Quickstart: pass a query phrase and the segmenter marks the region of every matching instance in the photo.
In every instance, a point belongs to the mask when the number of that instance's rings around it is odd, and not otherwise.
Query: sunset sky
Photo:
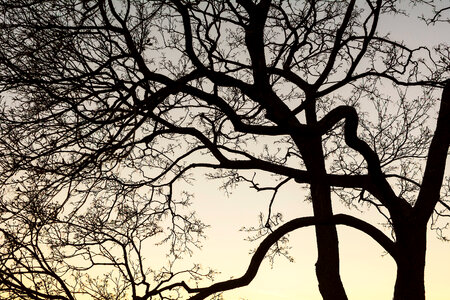
[[[243,275],[251,258],[249,251],[257,247],[257,243],[244,241],[248,234],[238,230],[243,226],[257,225],[258,212],[266,213],[270,195],[253,191],[243,184],[228,197],[219,188],[219,183],[210,182],[199,176],[194,188],[195,194],[194,208],[198,211],[199,216],[212,227],[208,230],[208,238],[202,251],[193,257],[205,266],[209,266],[221,272],[216,280],[223,280]],[[225,300],[252,299],[294,299],[317,300],[321,299],[314,270],[316,255],[314,229],[311,227],[298,230],[290,235],[290,253],[296,260],[292,263],[282,257],[278,257],[272,267],[267,261],[263,263],[257,276],[249,286],[224,293]],[[370,238],[354,229],[338,226],[341,258],[341,275],[349,299],[382,300],[392,299],[396,268],[394,260],[384,253],[383,249]],[[450,243],[437,240],[435,232],[429,231],[428,238],[426,273],[426,296],[428,300],[450,300]],[[384,18],[380,23],[380,30],[391,32],[391,37],[404,41],[408,44],[417,45],[425,43],[430,45],[448,41],[449,31],[448,25],[428,27],[414,17],[423,13],[416,9],[406,8],[413,17]],[[301,216],[312,215],[311,205],[304,201],[304,191],[293,183],[282,190],[275,206],[284,216],[284,221]],[[382,228],[379,224],[383,222],[374,208],[368,210],[363,213],[348,209],[338,202],[334,202],[334,211],[352,214]],[[384,231],[388,236],[391,232],[386,228]],[[447,175],[450,167],[447,161]]]
[[[434,207],[419,204],[436,204],[440,177],[444,163],[447,123],[440,117],[437,137],[433,142],[438,164],[429,164],[425,172],[426,152],[438,111],[438,88],[450,74],[445,59],[426,70],[430,57],[420,61],[437,43],[450,43],[450,22],[427,26],[418,16],[433,12],[409,6],[414,0],[400,1],[410,16],[382,16],[376,38],[367,24],[376,24],[376,14],[384,8],[373,8],[370,1],[341,15],[339,6],[345,7],[349,1],[325,2],[324,7],[312,7],[306,16],[291,12],[284,22],[276,16],[261,19],[259,7],[246,7],[234,17],[216,15],[215,6],[168,2],[136,1],[131,9],[114,0],[97,2],[85,12],[60,13],[69,5],[64,1],[44,20],[48,7],[38,1],[21,20],[15,8],[10,11],[11,24],[4,23],[4,45],[13,40],[8,51],[0,51],[0,83],[13,109],[4,109],[0,100],[1,130],[7,134],[0,141],[0,151],[9,152],[1,162],[4,189],[0,191],[0,225],[6,228],[0,232],[2,271],[0,299],[18,293],[42,293],[42,298],[67,292],[82,300],[92,299],[104,292],[107,298],[158,297],[179,293],[188,298],[194,291],[180,287],[184,279],[192,289],[243,276],[262,238],[255,240],[251,227],[263,228],[268,215],[283,217],[272,229],[296,218],[313,216],[312,197],[320,226],[330,225],[332,214],[347,214],[374,226],[395,241],[387,219],[393,219],[399,243],[394,246],[379,239],[396,259],[407,278],[418,278],[416,286],[422,288],[421,268],[415,268],[414,259],[423,267],[423,251],[406,252],[408,245],[423,245],[424,224]],[[264,260],[254,280],[247,286],[222,293],[225,300],[321,300],[315,268],[318,253],[313,225],[289,233],[288,255]],[[341,278],[349,300],[392,300],[397,271],[394,259],[370,236],[354,228],[338,225]],[[450,217],[439,222],[443,232],[428,231],[425,283],[427,300],[450,300]],[[28,46],[13,29],[33,28],[28,34],[35,45]],[[396,298],[410,297],[418,291],[404,285],[396,290]],[[202,272],[217,271],[213,282],[197,275],[196,264],[202,265]],[[332,193],[333,213],[327,205],[330,185],[333,192],[340,188],[341,198]],[[415,210],[408,206],[426,184]],[[197,237],[203,234],[203,223],[209,226],[198,250]],[[333,242],[320,254],[331,254],[337,245]],[[40,58],[41,44],[53,47]],[[448,215],[450,208],[441,201],[434,209],[445,208]],[[334,235],[323,235],[321,241],[336,240]],[[398,43],[383,41],[385,32]],[[299,27],[306,36],[303,42],[297,36]],[[446,176],[450,177],[450,158],[446,164]],[[314,187],[310,198],[308,185],[298,182],[308,182]],[[50,28],[43,44],[40,34]],[[290,179],[275,192],[274,185]],[[70,20],[52,24],[61,16]],[[426,172],[428,181],[421,182],[421,174]],[[273,6],[273,13],[286,13]]]
[[[208,236],[203,249],[191,259],[200,263],[204,266],[209,266],[222,273],[216,277],[218,281],[240,276],[244,273],[251,258],[249,251],[257,247],[257,242],[243,241],[249,234],[238,230],[243,226],[249,227],[258,223],[258,211],[265,212],[270,198],[268,194],[254,192],[243,186],[228,197],[219,188],[219,183],[202,182],[200,177],[196,184],[195,191],[196,198],[194,206],[203,220],[212,226],[207,232]],[[287,299],[322,300],[318,289],[314,268],[316,254],[314,229],[310,227],[297,230],[290,235],[290,253],[296,260],[292,263],[283,257],[278,257],[272,267],[268,261],[263,262],[259,273],[249,286],[224,293],[225,300],[252,299]],[[383,249],[370,238],[354,229],[339,225],[338,230],[340,242],[341,260],[341,274],[349,299],[386,300],[392,299],[396,268],[393,259],[384,253]],[[450,296],[450,243],[438,240],[435,233],[430,231],[429,235],[426,272],[427,299],[436,300],[448,300]],[[275,210],[283,212],[285,221],[300,216],[312,215],[311,205],[302,199],[302,192],[294,182],[281,191]],[[377,225],[377,212],[373,208],[361,214],[347,209],[337,202],[334,207],[336,213],[342,212],[355,215]],[[378,218],[379,222],[384,221]]]

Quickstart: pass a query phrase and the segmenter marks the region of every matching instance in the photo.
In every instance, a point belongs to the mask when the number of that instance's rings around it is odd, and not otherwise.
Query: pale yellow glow
[[[258,212],[266,212],[269,198],[269,194],[257,193],[247,188],[239,188],[229,197],[224,196],[223,191],[218,190],[218,184],[200,179],[194,187],[196,198],[194,207],[202,218],[212,226],[208,233],[208,238],[203,249],[192,258],[221,272],[217,277],[218,281],[240,276],[244,273],[251,258],[249,251],[257,246],[257,242],[251,243],[243,240],[247,234],[238,230],[243,226],[251,226],[257,223]],[[275,260],[275,264],[271,267],[268,261],[263,262],[259,273],[249,286],[224,293],[224,299],[229,300],[249,299],[247,300],[293,299],[318,300],[322,299],[318,290],[314,269],[316,257],[315,238],[313,228],[303,228],[290,235],[291,254],[296,260],[292,263],[282,257]],[[366,235],[354,229],[339,225],[341,264],[341,274],[349,299],[380,300],[392,300],[395,279],[396,266],[392,258],[385,254],[382,248]],[[450,300],[450,244],[436,239],[434,232],[429,232],[426,278],[427,300]],[[310,204],[303,201],[303,193],[296,184],[291,184],[281,192],[276,207],[286,215],[286,221],[294,217],[311,215]],[[361,213],[356,213],[335,202],[335,211],[354,214],[376,225],[382,222],[373,208]]]
[[[206,268],[210,267],[221,273],[215,277],[215,282],[241,276],[246,270],[251,258],[251,251],[258,246],[258,242],[249,242],[244,239],[250,234],[239,229],[243,227],[257,226],[259,213],[267,214],[272,194],[268,192],[257,192],[244,183],[238,185],[230,196],[226,196],[224,191],[219,188],[221,182],[206,180],[202,174],[210,170],[195,170],[193,175],[196,179],[193,186],[175,186],[179,190],[185,189],[194,195],[192,209],[202,221],[212,226],[206,231],[207,238],[203,244],[203,248],[196,251],[192,257],[185,258],[180,264],[180,268],[192,266],[192,263],[199,263]],[[290,253],[294,259],[294,263],[283,257],[277,257],[272,266],[268,260],[264,261],[256,277],[249,286],[223,293],[224,300],[289,300],[293,299],[312,300],[321,300],[315,273],[315,263],[317,255],[314,227],[300,229],[290,234]],[[341,275],[349,300],[391,300],[393,295],[396,271],[395,262],[382,248],[367,235],[357,230],[343,226],[338,227],[341,261]],[[426,300],[450,300],[450,243],[439,241],[431,230],[428,237],[426,274]],[[425,43],[434,44],[443,40],[441,26],[428,31],[421,27],[416,27],[417,21],[409,18],[397,17],[380,21],[380,31],[391,32],[394,38],[407,39],[412,45]],[[285,221],[299,217],[312,215],[312,206],[305,200],[307,191],[293,181],[280,190],[273,207],[273,211],[282,213]],[[382,226],[385,221],[374,208],[364,208],[362,212],[347,208],[337,200],[333,204],[334,212],[350,214],[367,221],[377,227],[389,236],[391,230]],[[149,247],[146,258],[155,270],[161,267],[168,261],[163,247],[156,249]],[[200,286],[206,286],[212,282],[200,282]],[[446,234],[450,237],[450,229]]]

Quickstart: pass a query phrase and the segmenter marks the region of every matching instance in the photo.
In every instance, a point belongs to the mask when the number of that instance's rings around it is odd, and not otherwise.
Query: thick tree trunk
[[[318,225],[316,228],[316,234],[318,254],[318,258],[316,264],[316,275],[318,280],[320,292],[324,300],[348,300],[340,277],[339,266],[339,251],[337,231],[335,225]],[[310,186],[314,216],[321,218],[326,218],[333,215],[332,209],[330,185],[326,181],[326,171],[324,161],[324,156],[320,137],[306,141],[306,146],[304,141],[297,144],[302,146],[301,153],[303,155],[306,167],[311,177],[311,182]]]
[[[346,300],[347,298],[340,276],[339,265],[339,252],[337,231],[335,225],[318,225],[316,228],[316,234],[318,254],[318,258],[316,264],[316,274],[319,284],[319,290],[324,300]],[[324,217],[333,215],[332,214],[330,188],[325,184],[320,184],[316,183],[311,185],[311,191],[313,202],[314,213],[316,217]]]
[[[450,116],[450,80],[447,79],[442,95],[438,119],[435,132],[429,150],[426,167],[423,177],[421,189],[411,215],[406,217],[401,213],[398,218],[393,215],[394,227],[397,239],[396,243],[398,248],[397,268],[398,268],[394,294],[394,300],[425,300],[424,274],[426,251],[426,238],[427,222],[432,214],[439,199],[442,182],[444,175],[450,140],[450,124],[449,120]]]
[[[394,292],[394,300],[424,300],[425,298],[424,273],[426,252],[426,225],[417,226],[416,224],[410,226],[406,225],[395,228],[396,230],[398,252],[397,263],[397,275]]]

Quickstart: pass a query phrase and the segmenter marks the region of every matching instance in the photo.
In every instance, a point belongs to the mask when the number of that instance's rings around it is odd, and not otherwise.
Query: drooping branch
[[[394,242],[391,240],[378,229],[368,223],[349,215],[339,214],[327,219],[319,219],[315,217],[301,217],[290,221],[276,229],[263,240],[253,255],[250,263],[244,275],[238,278],[228,280],[216,283],[206,288],[197,288],[191,289],[183,282],[182,286],[190,293],[199,293],[189,298],[191,300],[197,300],[204,299],[209,296],[216,293],[248,285],[255,277],[262,262],[270,247],[286,234],[293,231],[307,226],[332,224],[345,225],[359,230],[365,233],[374,239],[379,244],[396,260],[397,254]]]

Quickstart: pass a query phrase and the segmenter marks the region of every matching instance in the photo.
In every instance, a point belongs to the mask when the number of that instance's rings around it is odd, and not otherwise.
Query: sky
[[[238,277],[244,274],[251,258],[250,252],[258,246],[258,242],[245,241],[248,233],[240,229],[244,226],[248,227],[257,225],[260,211],[266,214],[271,194],[266,192],[257,192],[244,184],[239,185],[229,196],[220,187],[221,182],[208,180],[202,175],[205,170],[199,170],[194,173],[196,179],[188,191],[195,195],[192,208],[201,220],[210,226],[206,232],[207,238],[203,243],[203,248],[195,252],[185,263],[199,262],[205,267],[210,267],[220,272],[216,277],[216,281],[226,280],[232,277]],[[277,257],[272,266],[268,260],[264,261],[255,279],[248,286],[223,293],[224,300],[286,300],[291,299],[318,300],[322,299],[318,289],[314,266],[317,256],[314,227],[299,229],[289,235],[290,254],[294,259],[293,263],[283,257]],[[338,225],[341,261],[341,277],[349,299],[380,300],[392,299],[396,268],[393,259],[383,251],[381,247],[368,236],[352,228]],[[430,230],[428,240],[426,270],[426,291],[428,300],[450,300],[450,243],[438,240],[435,233]],[[380,21],[381,30],[392,32],[392,37],[405,40],[410,44],[434,44],[443,40],[443,35],[450,33],[443,27],[427,28],[419,26],[415,19],[404,17],[396,17]],[[293,182],[281,188],[273,209],[282,213],[285,221],[302,216],[312,216],[312,205],[306,201],[306,191]],[[351,214],[367,221],[381,229],[383,220],[379,216],[374,208],[368,208],[362,212],[349,209],[336,200],[333,204],[334,212]],[[384,232],[389,236],[390,230],[385,228]]]
[[[194,207],[201,219],[212,226],[207,232],[208,237],[200,254],[191,259],[199,258],[203,264],[221,271],[216,280],[224,280],[244,274],[251,257],[249,252],[257,247],[257,242],[252,243],[244,240],[249,234],[238,230],[243,226],[251,226],[257,224],[258,212],[267,212],[270,195],[253,191],[244,186],[240,186],[228,197],[219,188],[219,184],[200,178],[196,182]],[[294,258],[295,262],[289,262],[286,258],[278,257],[272,266],[268,261],[264,261],[256,277],[249,286],[223,293],[225,300],[257,299],[262,300],[271,299],[276,300],[293,299],[316,300],[322,299],[318,290],[314,267],[317,256],[314,231],[312,227],[298,230],[290,234],[290,253]],[[395,280],[396,267],[393,259],[384,253],[383,249],[368,236],[351,228],[339,226],[338,230],[340,246],[341,266],[341,276],[349,299],[382,300],[392,299]],[[444,242],[436,238],[436,233],[430,230],[428,236],[425,284],[427,300],[450,300],[450,242]],[[447,24],[427,28],[423,23],[418,23],[414,15],[421,15],[422,11],[405,7],[412,16],[382,19],[379,30],[391,32],[391,37],[406,41],[409,45],[434,44],[445,41],[444,36],[450,34]],[[275,205],[284,215],[285,222],[295,217],[312,215],[311,205],[304,201],[304,192],[294,184],[290,184],[282,190]],[[362,213],[348,210],[344,205],[334,202],[334,211],[355,215],[381,228],[380,224],[383,220],[378,218],[377,212],[372,208]],[[390,231],[385,228],[384,232],[389,236]]]
[[[192,257],[192,261],[198,259],[202,265],[211,267],[221,272],[215,279],[219,281],[243,275],[251,258],[250,251],[256,248],[258,243],[244,240],[249,234],[239,230],[244,226],[251,226],[257,224],[258,211],[265,212],[271,196],[255,192],[244,186],[238,187],[228,198],[220,188],[218,182],[205,181],[199,178],[196,182],[194,207],[200,218],[212,226],[207,232],[208,237],[204,244],[204,248]],[[269,299],[293,299],[316,300],[322,299],[318,290],[314,267],[316,255],[314,228],[310,227],[300,229],[290,234],[290,253],[294,258],[294,262],[289,262],[285,257],[277,257],[272,266],[266,259],[263,263],[258,274],[249,286],[223,293],[225,300],[256,299],[262,300]],[[382,300],[392,299],[396,268],[393,259],[383,251],[383,249],[368,236],[354,229],[338,225],[341,261],[341,274],[349,299]],[[426,272],[426,292],[428,300],[450,300],[450,243],[437,240],[435,232],[429,232]],[[283,213],[286,221],[293,218],[312,214],[311,205],[304,201],[303,191],[293,182],[281,190],[275,209]],[[334,202],[334,212],[352,214],[377,225],[377,213],[372,209],[362,212],[351,211],[341,204]],[[383,231],[389,235],[389,230]]]

